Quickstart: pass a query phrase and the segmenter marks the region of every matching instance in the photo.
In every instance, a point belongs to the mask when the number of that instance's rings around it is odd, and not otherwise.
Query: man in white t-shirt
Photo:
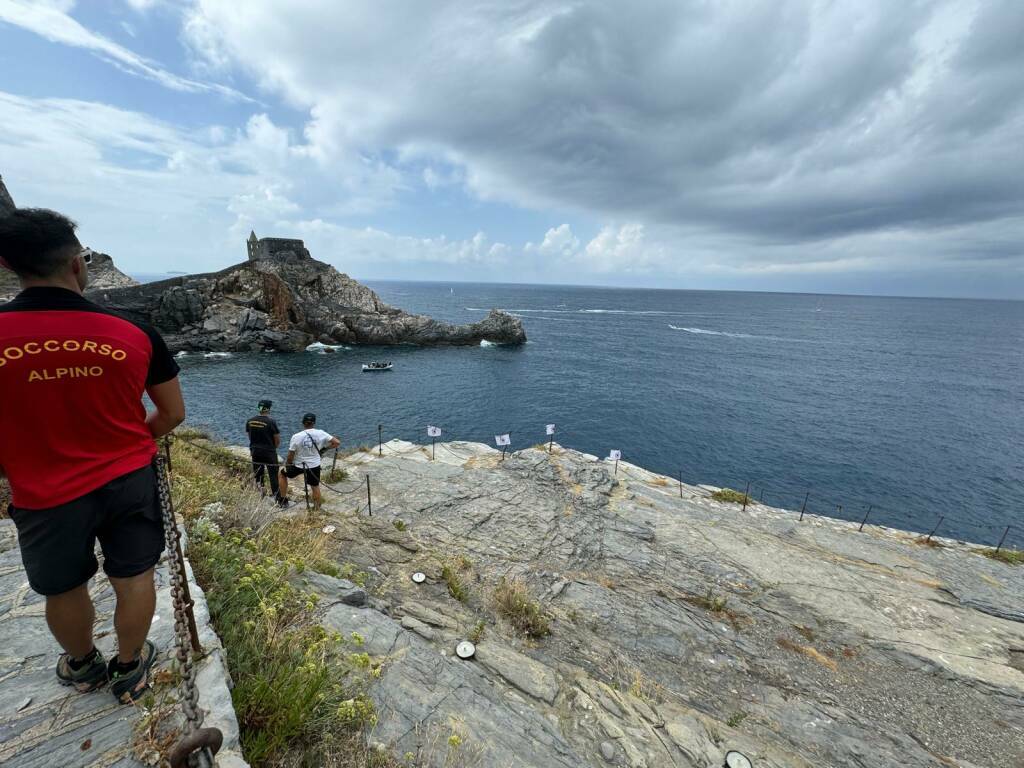
[[[326,432],[315,428],[316,415],[308,412],[303,418],[303,431],[297,433],[291,438],[286,462],[280,473],[280,489],[281,497],[287,504],[288,488],[288,481],[304,474],[306,483],[310,487],[315,510],[320,510],[322,503],[322,496],[320,488],[321,466],[321,451],[340,446],[340,440]]]

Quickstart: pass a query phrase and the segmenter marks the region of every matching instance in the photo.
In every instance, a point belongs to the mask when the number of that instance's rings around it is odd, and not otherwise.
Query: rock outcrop
[[[7,209],[7,210],[15,208],[15,204],[3,181],[2,176],[0,176],[0,211]]]
[[[458,327],[385,305],[374,291],[310,256],[304,247],[287,252],[275,251],[272,258],[256,258],[216,273],[185,276],[130,288],[93,291],[90,297],[108,307],[153,324],[163,333],[174,351],[299,351],[312,343],[382,345],[478,345],[483,341],[498,344],[518,344],[527,340],[520,319],[496,310],[481,322]]]
[[[140,285],[136,281],[116,268],[112,258],[106,254],[94,252],[93,261],[90,267],[90,290],[94,292],[130,287]],[[20,286],[15,275],[6,269],[0,269],[0,302],[8,301],[20,292]]]
[[[357,494],[371,476],[374,517],[354,514],[352,497],[326,493],[340,562],[369,576],[366,601],[349,599],[353,585],[310,576],[306,587],[321,594],[324,626],[362,641],[362,648],[383,665],[372,690],[380,721],[368,738],[399,757],[412,754],[418,767],[472,765],[481,768],[580,768],[588,765],[639,768],[720,768],[729,749],[745,753],[757,768],[916,768],[1024,765],[1024,570],[986,559],[961,542],[924,546],[912,534],[808,516],[762,506],[718,503],[707,488],[686,486],[622,462],[618,468],[574,451],[526,449],[506,459],[487,446],[464,443],[438,445],[436,461],[420,446],[395,441],[384,446],[384,456],[357,452],[345,463],[351,477],[338,491]],[[550,636],[524,638],[495,601],[500,580],[519,580],[551,620]],[[476,658],[464,662],[455,655],[456,644],[469,637],[477,643]],[[413,583],[416,571],[427,575],[426,584]]]
[[[106,290],[137,285],[137,282],[117,269],[111,257],[106,254],[94,252],[93,262],[90,268],[91,287],[95,290]],[[15,275],[8,270],[0,268],[0,302],[7,302],[20,291],[20,286]],[[13,209],[17,208],[1,177],[0,176],[0,212]]]

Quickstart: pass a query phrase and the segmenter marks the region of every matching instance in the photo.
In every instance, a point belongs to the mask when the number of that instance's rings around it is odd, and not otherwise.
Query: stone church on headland
[[[253,230],[247,242],[248,261],[283,260],[292,256],[300,258],[311,258],[311,255],[304,245],[304,241],[300,239],[272,238],[257,238]]]

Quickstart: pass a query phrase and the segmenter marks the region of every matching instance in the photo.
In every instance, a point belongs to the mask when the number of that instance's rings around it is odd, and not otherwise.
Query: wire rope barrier
[[[931,523],[926,523],[921,514],[872,503],[859,498],[850,503],[814,491],[812,483],[796,478],[791,479],[769,478],[752,475],[735,491],[747,500],[742,506],[760,505],[799,512],[800,523],[808,516],[841,520],[857,524],[861,532],[868,526],[892,527],[927,535],[927,539],[943,535],[943,531],[955,532],[957,539],[964,539],[967,531],[979,540],[1000,538],[995,550],[1000,551],[1009,538],[1014,545],[1024,545],[1023,529],[1013,523],[991,524],[956,518],[947,513],[938,512]],[[465,462],[477,455],[459,452],[455,443],[481,443],[479,437],[425,425],[414,431],[388,431],[383,423],[375,429],[355,436],[345,435],[345,442],[367,455],[367,461],[346,462],[346,469],[366,466],[373,459],[385,457],[408,457],[427,450],[431,461],[436,460],[438,447],[450,457]],[[615,452],[608,458],[596,457],[599,464],[614,465],[611,474],[640,482],[653,482],[662,487],[672,485],[656,481],[667,476],[615,460]],[[563,450],[573,450],[564,444],[565,440],[584,442],[581,436],[557,427],[553,432],[549,430],[532,446],[553,452],[556,445]],[[259,467],[276,471],[282,464],[247,460],[223,450],[214,450],[192,440],[185,440],[195,447],[254,470]],[[344,497],[364,493],[371,497],[371,486],[360,481],[347,488],[327,483],[321,476],[320,485],[337,496]],[[688,487],[691,495],[706,498],[713,496],[706,483],[687,482],[681,469],[672,480],[677,481],[681,497]],[[504,437],[511,443],[510,433],[494,436],[504,461],[521,453],[508,444],[500,444]],[[396,442],[408,443],[410,447],[394,446]],[[345,458],[351,458],[353,451],[349,448]],[[372,502],[365,505],[372,510]]]

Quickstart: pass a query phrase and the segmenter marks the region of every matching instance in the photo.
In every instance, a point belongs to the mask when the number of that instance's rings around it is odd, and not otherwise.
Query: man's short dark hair
[[[19,277],[50,278],[66,266],[69,260],[69,249],[80,246],[75,233],[77,225],[74,221],[54,211],[46,209],[19,208],[0,214],[0,255]]]

